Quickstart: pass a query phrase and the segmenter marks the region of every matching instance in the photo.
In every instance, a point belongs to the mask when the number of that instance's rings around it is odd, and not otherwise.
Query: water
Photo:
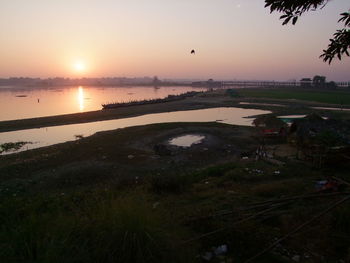
[[[14,87],[4,88],[0,88],[0,121],[48,116],[66,114],[90,111],[100,110],[103,103],[120,102],[126,102],[132,100],[138,100],[159,98],[163,98],[169,95],[176,95],[191,91],[205,91],[205,88],[196,88],[188,86],[166,87],[152,88],[154,87],[91,87],[75,86],[77,87],[63,87],[41,88],[18,88]]]
[[[276,117],[280,119],[289,125],[291,125],[293,122],[294,121],[297,119],[301,119],[306,117],[306,115],[288,115],[284,116],[278,116]]]
[[[348,108],[342,108],[326,107],[312,107],[313,109],[324,110],[343,111],[350,111],[350,109]]]
[[[270,113],[270,111],[229,107],[219,107],[221,108],[216,108],[196,110],[169,112],[165,113],[149,114],[136,117],[88,123],[57,126],[37,129],[31,129],[16,131],[0,133],[0,144],[10,142],[26,141],[34,143],[30,144],[27,144],[19,150],[25,150],[47,146],[68,141],[72,141],[76,139],[76,135],[89,136],[97,132],[102,131],[112,130],[120,128],[159,123],[182,122],[217,122],[235,125],[252,126],[253,118],[246,118],[250,116]]]
[[[194,144],[200,144],[205,137],[206,136],[196,135],[186,135],[182,136],[176,137],[169,141],[169,144],[172,145],[180,147],[189,147]]]

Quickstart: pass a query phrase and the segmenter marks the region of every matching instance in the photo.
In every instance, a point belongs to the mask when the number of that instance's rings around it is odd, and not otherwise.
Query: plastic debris
[[[153,203],[153,204],[152,208],[155,209],[157,208],[160,203],[161,202],[157,202]]]
[[[294,255],[292,258],[292,260],[296,262],[300,262],[301,257],[298,255]]]
[[[216,256],[222,255],[226,253],[227,253],[228,248],[226,244],[222,244],[224,245],[221,245],[216,248],[215,248],[214,252]]]

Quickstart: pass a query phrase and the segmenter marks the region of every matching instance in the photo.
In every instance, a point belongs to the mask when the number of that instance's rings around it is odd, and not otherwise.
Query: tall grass
[[[46,201],[22,205],[24,201],[11,203],[15,205],[22,204],[19,209],[11,210],[11,205],[1,206],[0,253],[0,262],[95,262],[184,262],[182,256],[178,252],[178,235],[174,235],[164,221],[142,202],[136,201],[129,198],[116,199],[112,198],[99,201],[92,206],[92,202],[82,203],[78,206],[66,201],[63,206],[57,204],[49,209],[44,205]]]

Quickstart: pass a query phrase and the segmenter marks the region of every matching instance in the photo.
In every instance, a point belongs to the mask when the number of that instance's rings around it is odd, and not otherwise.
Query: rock
[[[292,258],[292,260],[296,262],[300,262],[301,257],[299,256],[301,255],[294,255]]]
[[[153,203],[153,204],[152,208],[154,209],[158,208],[157,207],[160,203],[161,202],[157,202]]]
[[[213,257],[213,253],[209,252],[206,252],[201,256],[203,260],[210,261]]]

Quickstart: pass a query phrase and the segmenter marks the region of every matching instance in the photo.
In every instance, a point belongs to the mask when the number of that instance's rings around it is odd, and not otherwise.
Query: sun
[[[86,65],[85,63],[81,61],[77,61],[76,63],[75,61],[74,68],[76,72],[84,72],[86,69]]]

